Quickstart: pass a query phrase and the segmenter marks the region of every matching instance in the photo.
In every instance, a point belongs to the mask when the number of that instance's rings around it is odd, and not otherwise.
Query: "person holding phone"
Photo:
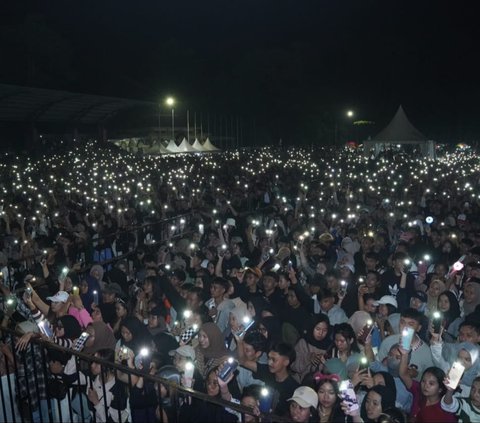
[[[395,396],[392,391],[381,385],[375,385],[369,390],[362,403],[360,415],[365,423],[372,422],[376,422],[377,420],[384,411],[395,406]]]
[[[410,416],[417,421],[422,422],[439,422],[452,423],[457,421],[456,417],[451,413],[444,411],[439,402],[448,389],[444,386],[445,372],[441,369],[437,367],[429,367],[423,373],[420,382],[412,378],[409,372],[408,365],[408,352],[401,347],[400,351],[402,355],[400,365],[400,377],[407,388],[413,395],[413,403]]]
[[[400,316],[400,334],[407,328],[413,329],[414,333],[411,345],[410,373],[419,382],[421,375],[425,369],[433,366],[432,355],[429,347],[418,335],[422,327],[423,314],[412,308],[408,308],[403,310]],[[396,344],[401,343],[401,335],[395,334],[384,339],[381,344],[377,355],[377,359],[380,363],[387,357],[391,347]]]
[[[447,388],[447,393],[442,397],[441,404],[442,410],[453,413],[463,422],[475,422],[480,421],[480,376],[477,376],[473,381],[469,396],[463,394],[462,397],[458,398],[454,396],[455,390],[454,390],[448,386],[450,381],[448,377],[443,381]]]

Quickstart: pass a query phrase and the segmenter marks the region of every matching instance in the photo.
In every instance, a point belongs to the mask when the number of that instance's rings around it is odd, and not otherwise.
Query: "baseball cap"
[[[53,302],[60,302],[65,303],[68,301],[69,295],[67,292],[63,291],[59,291],[53,296],[45,298]]]
[[[420,300],[421,302],[426,303],[428,300],[427,294],[425,292],[421,291],[416,291],[412,296],[412,298],[416,298]]]
[[[226,225],[234,227],[236,227],[236,223],[235,219],[231,218],[227,218],[226,223]]]
[[[253,274],[259,278],[263,277],[262,276],[262,273],[260,269],[257,267],[246,267],[245,269],[245,273],[249,272]]]
[[[318,404],[318,396],[316,392],[311,388],[307,386],[301,386],[295,390],[292,397],[286,400],[289,401],[294,401],[298,403],[301,407],[306,408],[312,407],[317,408]]]
[[[194,350],[192,346],[187,345],[183,345],[174,350],[169,351],[169,355],[173,357],[176,354],[186,358],[190,358],[191,360],[195,360],[196,355]]]
[[[340,268],[347,268],[353,273],[355,273],[355,268],[352,264],[348,263],[345,263],[341,265]]]
[[[379,298],[381,299],[377,301],[373,304],[376,306],[389,304],[395,307],[396,308],[398,308],[398,304],[396,299],[392,296],[390,295],[386,295]]]

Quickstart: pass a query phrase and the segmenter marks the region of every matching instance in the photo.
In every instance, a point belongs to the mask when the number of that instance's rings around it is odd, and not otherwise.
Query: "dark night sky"
[[[295,133],[315,138],[318,134],[317,122],[341,119],[346,108],[356,109],[358,118],[377,121],[380,127],[391,117],[401,102],[417,127],[436,139],[471,139],[480,135],[479,104],[478,28],[472,2],[467,5],[449,1],[330,0],[302,1],[263,0],[247,1],[145,1],[83,1],[47,0],[42,2],[32,1],[5,2],[0,7],[0,82],[157,101],[172,92],[181,102],[178,107],[193,110],[222,111],[255,118],[274,136],[291,136]]]

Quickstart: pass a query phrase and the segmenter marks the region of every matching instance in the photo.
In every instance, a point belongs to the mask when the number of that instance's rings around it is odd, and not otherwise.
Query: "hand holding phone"
[[[452,390],[455,390],[460,382],[461,379],[465,370],[465,368],[460,362],[456,361],[457,362],[454,362],[451,368],[448,373],[448,383],[445,385]]]
[[[350,380],[345,380],[340,383],[339,389],[339,393],[340,397],[347,407],[347,413],[351,413],[357,410],[359,410],[359,406],[357,398],[354,389],[353,385]]]

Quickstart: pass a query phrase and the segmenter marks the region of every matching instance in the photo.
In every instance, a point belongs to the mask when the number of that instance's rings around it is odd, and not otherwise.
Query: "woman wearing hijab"
[[[333,342],[332,337],[332,329],[329,322],[328,316],[321,314],[313,317],[310,322],[309,326],[303,338],[300,339],[295,346],[296,358],[291,367],[292,371],[295,372],[294,376],[299,383],[302,383],[303,378],[309,373],[317,370],[320,362],[320,359],[331,346]]]
[[[241,306],[237,306],[230,311],[229,320],[229,324],[226,331],[225,342],[227,347],[230,351],[234,351],[236,349],[236,345],[233,334],[240,331],[245,327],[246,321],[250,322],[252,318],[245,305]]]
[[[198,344],[195,349],[197,366],[203,378],[205,378],[211,369],[220,366],[228,357],[228,351],[226,348],[223,335],[217,325],[211,322],[203,324],[199,332],[198,339]]]
[[[114,349],[116,340],[110,327],[103,322],[93,322],[87,327],[86,332],[90,335],[86,342],[82,352],[86,354],[93,355],[98,351],[102,349]]]
[[[443,339],[448,342],[455,342],[456,338],[457,338],[459,326],[463,320],[460,316],[461,314],[460,306],[456,297],[455,294],[450,291],[443,291],[438,298],[438,309],[443,317],[442,325],[443,329]]]
[[[475,311],[476,307],[480,304],[480,283],[476,281],[470,281],[465,284],[463,288],[463,298],[462,307],[463,316],[466,317]]]
[[[438,299],[441,293],[446,292],[446,285],[442,280],[435,278],[431,282],[429,287],[427,291],[427,309],[426,313],[430,318],[434,311],[438,311]]]
[[[438,334],[436,337],[432,337],[431,350],[434,364],[442,369],[446,374],[452,366],[453,362],[458,361],[466,368],[460,381],[460,387],[462,391],[462,396],[467,397],[469,396],[472,384],[475,378],[480,372],[480,348],[479,346],[469,342],[464,342],[457,344],[444,344],[438,342]]]
[[[389,373],[385,371],[380,371],[375,373],[363,373],[362,379],[360,384],[368,390],[366,391],[360,391],[357,395],[357,399],[359,403],[362,403],[368,392],[372,387],[377,386],[383,386],[387,388],[392,394],[395,399],[396,407],[399,402],[397,398],[397,386],[393,376]],[[410,410],[408,408],[408,413]],[[411,406],[411,400],[410,403]]]
[[[87,288],[86,290],[82,289],[80,295],[83,304],[86,310],[91,313],[92,309],[91,307],[94,302],[94,291],[96,291],[99,297],[104,285],[103,279],[104,271],[101,265],[93,265],[88,276],[86,278]]]
[[[273,316],[263,317],[265,318],[260,319],[258,326],[258,330],[267,338],[268,343],[267,352],[270,348],[270,347],[282,341],[282,323],[278,317]]]
[[[395,407],[395,397],[393,392],[385,386],[375,385],[368,392],[361,406],[361,417],[365,423],[375,422],[385,410]]]
[[[357,311],[349,318],[348,322],[353,329],[355,334],[358,335],[364,328],[368,322],[371,326],[373,323],[373,318],[368,312],[364,311]],[[373,326],[371,333],[371,342],[373,346],[378,348],[381,343],[381,336],[379,330],[377,326]],[[360,349],[363,349],[362,345],[360,345]]]
[[[121,337],[115,345],[116,357],[117,361],[122,361],[122,359],[118,360],[121,355],[121,350],[126,348],[128,350],[126,354],[128,355],[132,354],[137,355],[142,348],[151,348],[152,339],[145,325],[134,316],[128,316],[122,322],[121,329]]]
[[[75,317],[69,315],[65,315],[57,319],[54,325],[55,333],[54,331],[53,341],[59,345],[70,349],[73,345],[73,341],[80,337],[82,330],[80,325]]]

